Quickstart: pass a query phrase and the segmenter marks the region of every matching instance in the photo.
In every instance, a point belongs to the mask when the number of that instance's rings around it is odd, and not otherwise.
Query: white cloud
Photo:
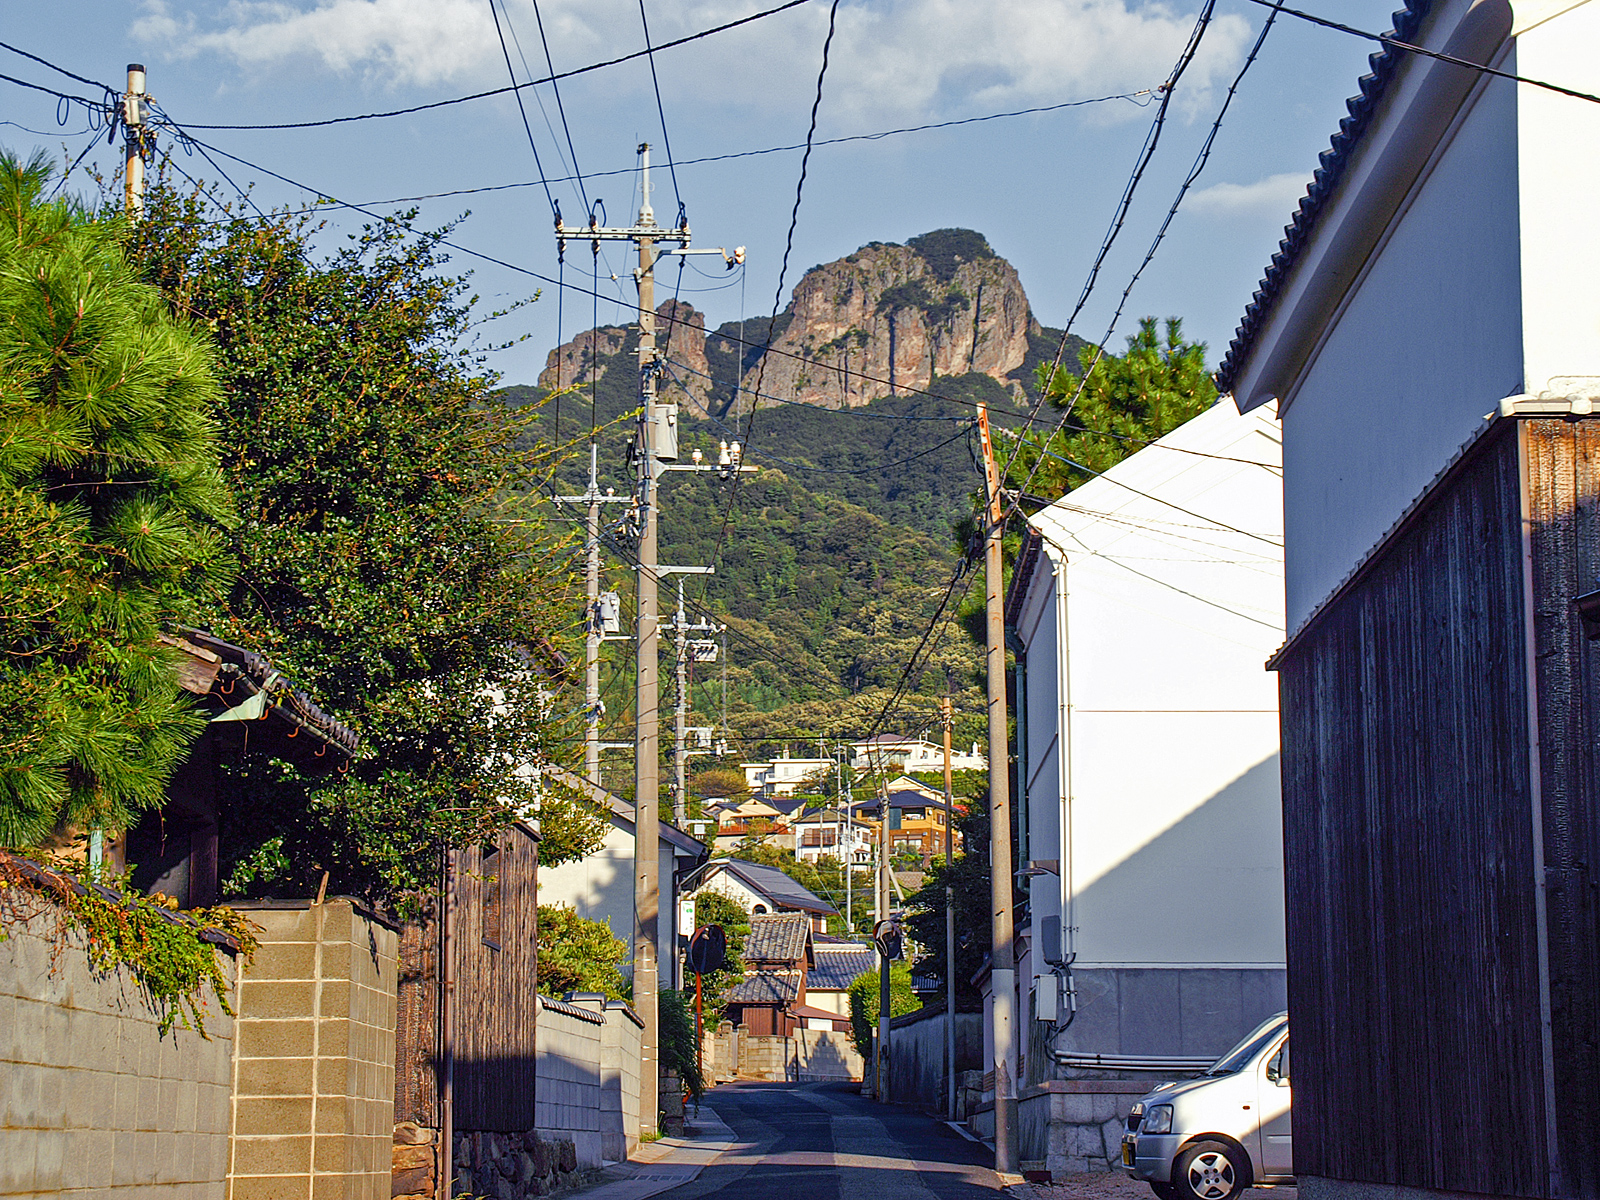
[[[1250,184],[1220,183],[1192,192],[1186,200],[1186,207],[1191,210],[1218,216],[1272,214],[1282,214],[1286,220],[1304,193],[1309,179],[1305,172],[1291,172],[1269,176]]]
[[[825,105],[827,116],[852,124],[871,117],[925,116],[1051,101],[1152,87],[1163,79],[1193,26],[1194,11],[1155,0],[848,0],[841,6]],[[185,55],[217,55],[247,67],[263,68],[294,62],[394,89],[433,85],[477,87],[496,82],[505,71],[487,0],[236,0],[220,10],[194,4],[175,16],[168,0],[145,0],[145,12],[132,31],[141,40],[183,45]],[[827,9],[819,2],[671,52],[658,60],[664,90],[698,101],[788,111],[811,95]],[[558,68],[625,53],[642,45],[637,6],[629,0],[543,0],[541,8]],[[1217,16],[1179,94],[1184,110],[1199,104],[1240,59],[1249,28],[1241,16]],[[652,36],[659,43],[757,11],[754,0],[658,0],[652,8]],[[530,0],[508,0],[529,61],[538,69],[542,61]],[[648,86],[640,72],[623,70],[605,75],[613,95]]]

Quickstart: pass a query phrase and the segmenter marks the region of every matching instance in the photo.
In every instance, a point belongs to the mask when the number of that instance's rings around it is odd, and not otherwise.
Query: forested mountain
[[[662,390],[682,403],[681,458],[697,446],[715,463],[720,441],[744,441],[746,462],[761,469],[733,486],[710,474],[670,474],[664,478],[660,561],[688,565],[717,562],[716,576],[685,581],[691,604],[701,601],[729,624],[728,719],[738,755],[788,744],[802,754],[806,736],[860,736],[870,728],[943,596],[961,555],[954,529],[982,483],[970,429],[974,401],[985,402],[999,423],[1015,423],[1036,399],[1035,368],[1055,356],[1062,335],[1033,321],[1014,271],[976,233],[947,229],[898,246],[876,244],[807,273],[775,327],[774,352],[762,369],[766,319],[731,322],[707,335],[701,315],[677,300],[660,306],[658,343],[666,348]],[[559,490],[582,491],[591,425],[599,429],[601,481],[624,495],[630,485],[625,458],[637,404],[637,326],[589,331],[553,351],[540,386],[503,389],[513,405],[544,399],[543,434],[570,448]],[[932,728],[936,700],[948,687],[956,699],[958,742],[983,737],[982,657],[957,625],[950,625],[913,685],[913,695],[884,728],[909,733]],[[619,643],[606,646],[615,663],[602,671],[609,724],[625,741],[631,718],[631,667]],[[717,724],[722,704],[722,667],[700,667],[693,686],[694,724]],[[609,582],[631,610],[632,585],[615,565]],[[761,406],[735,403],[740,389],[758,389]],[[663,617],[675,607],[675,585],[662,588]],[[664,630],[663,679],[669,690],[672,671]],[[1063,360],[1074,364],[1081,340],[1073,337]],[[809,394],[824,377],[832,396]]]

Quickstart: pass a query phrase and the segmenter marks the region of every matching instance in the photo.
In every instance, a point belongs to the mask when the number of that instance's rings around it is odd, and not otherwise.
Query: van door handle
[[[1242,1106],[1243,1110],[1247,1111],[1251,1109],[1251,1105],[1246,1104]]]

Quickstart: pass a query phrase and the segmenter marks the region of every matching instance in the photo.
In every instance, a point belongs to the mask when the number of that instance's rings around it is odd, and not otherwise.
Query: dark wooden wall
[[[458,1131],[527,1131],[535,1126],[537,945],[537,840],[528,830],[516,825],[500,834],[494,847],[473,846],[456,854],[454,1126]],[[421,922],[405,927],[401,937],[396,1070],[396,1119],[437,1127],[438,927],[431,910]],[[498,932],[491,927],[498,906]]]
[[[1507,421],[1487,435],[1280,658],[1289,999],[1295,1046],[1294,1144],[1297,1174],[1468,1192],[1537,1196],[1548,1194],[1533,819],[1528,730],[1519,473],[1515,422]]]
[[[1562,1188],[1571,1197],[1600,1197],[1600,872],[1600,810],[1594,750],[1600,737],[1600,643],[1589,642],[1570,600],[1600,587],[1600,421],[1539,420],[1522,422],[1531,517],[1539,696],[1540,806],[1543,822],[1556,1129]]]

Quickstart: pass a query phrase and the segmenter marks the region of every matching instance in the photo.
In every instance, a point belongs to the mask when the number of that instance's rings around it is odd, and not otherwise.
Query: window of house
[[[501,949],[502,933],[502,902],[503,884],[501,875],[500,852],[498,846],[486,844],[482,848],[480,859],[480,886],[482,890],[483,938],[484,944],[497,951]]]

